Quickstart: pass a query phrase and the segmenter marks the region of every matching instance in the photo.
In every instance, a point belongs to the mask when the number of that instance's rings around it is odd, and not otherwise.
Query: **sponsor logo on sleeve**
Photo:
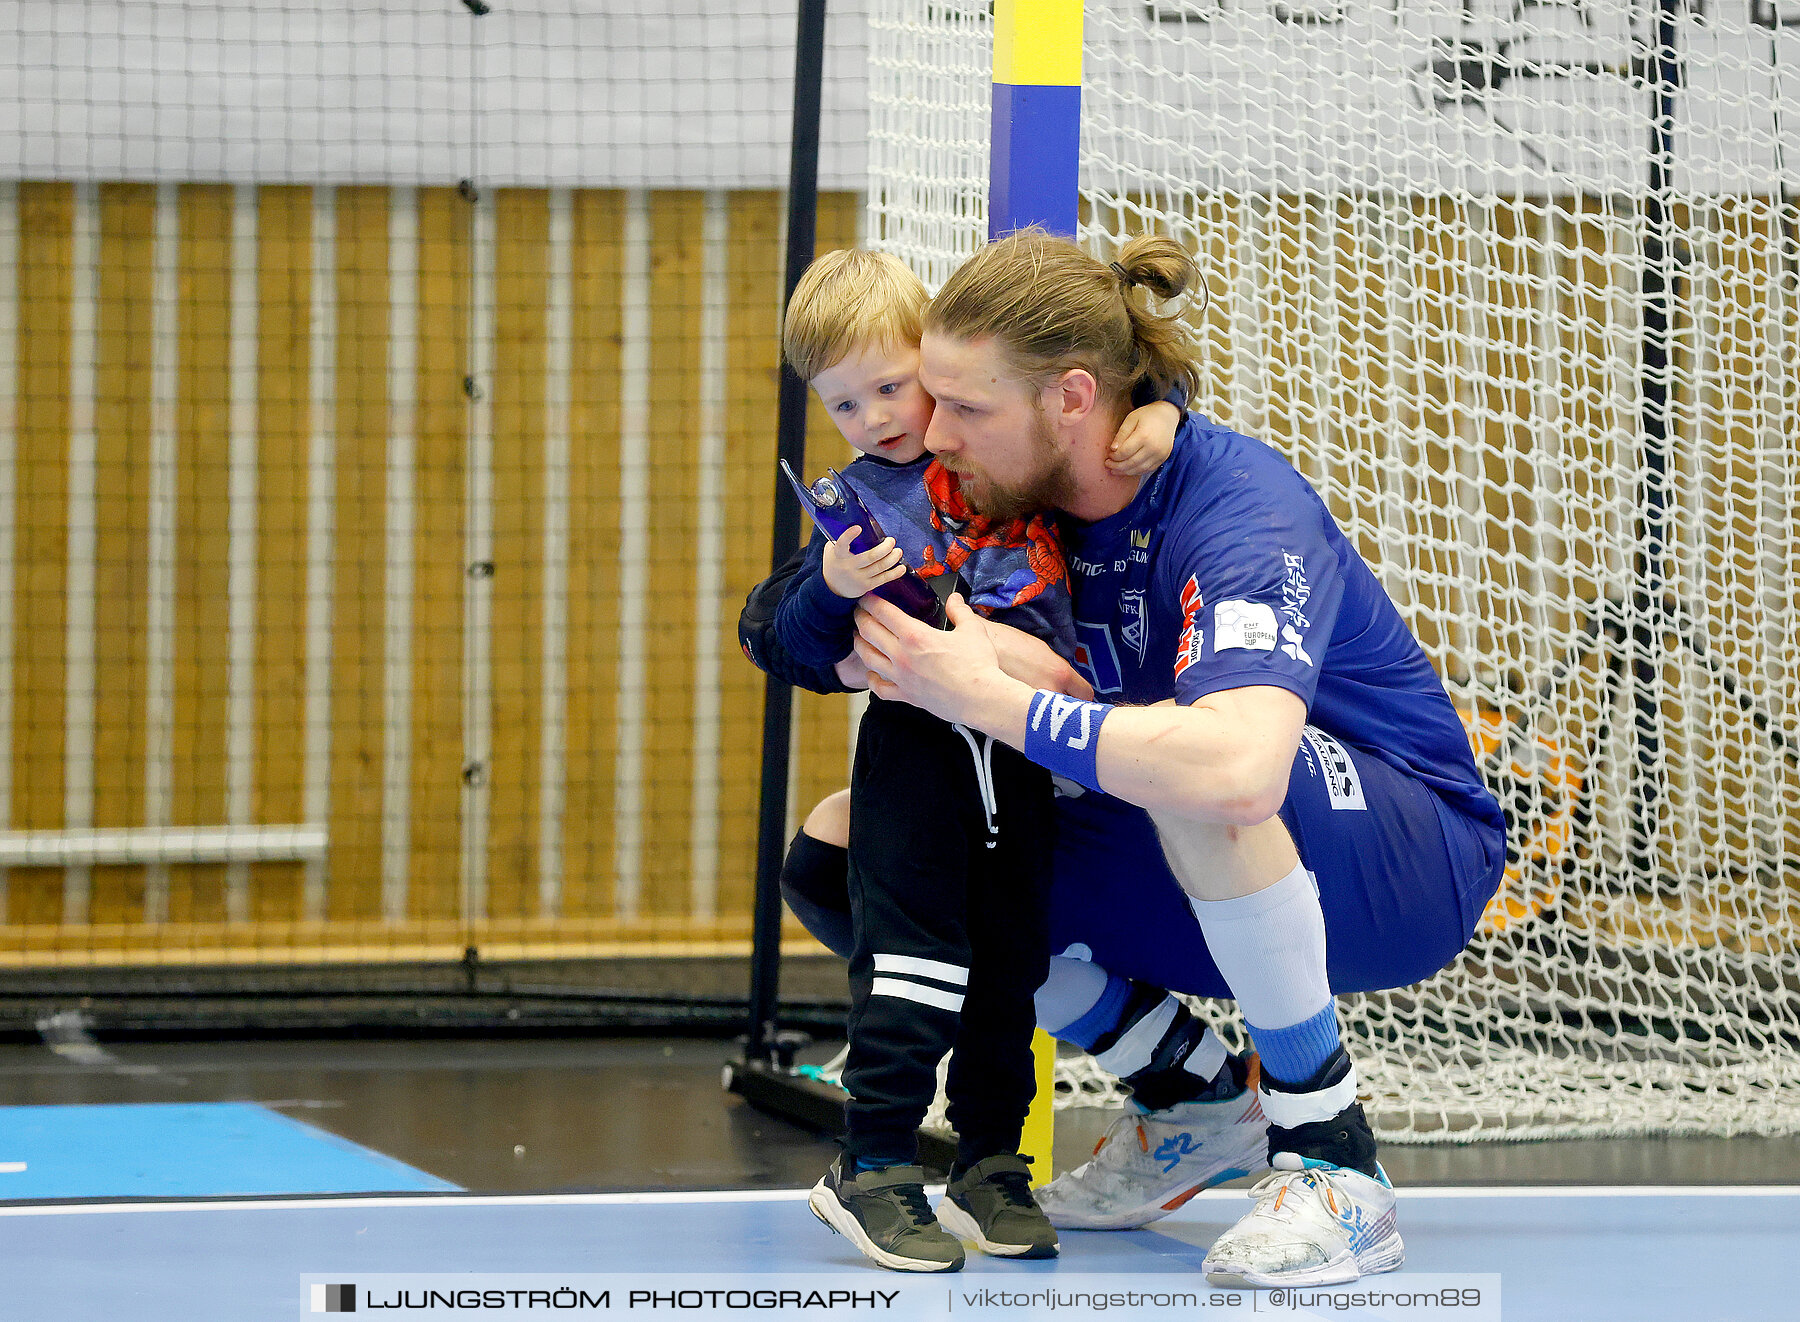
[[[1205,603],[1195,576],[1190,576],[1179,595],[1183,616],[1183,624],[1176,651],[1174,675],[1178,679],[1185,670],[1198,661],[1204,641],[1204,632],[1197,618]]]
[[[1216,604],[1213,615],[1214,635],[1213,649],[1215,654],[1228,650],[1273,651],[1276,645],[1276,616],[1273,608],[1265,603],[1229,600]]]
[[[1314,665],[1313,659],[1304,649],[1302,637],[1292,625],[1284,625],[1282,629],[1283,644],[1281,650],[1291,658],[1309,666]]]
[[[1291,658],[1309,666],[1317,664],[1304,648],[1304,631],[1310,627],[1310,622],[1302,611],[1310,596],[1310,588],[1305,572],[1304,557],[1283,550],[1284,566],[1283,598],[1281,613],[1286,620],[1281,630],[1282,644],[1281,651]]]

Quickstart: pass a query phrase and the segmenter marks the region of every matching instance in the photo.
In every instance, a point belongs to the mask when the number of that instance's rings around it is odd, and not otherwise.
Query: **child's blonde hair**
[[[784,357],[802,379],[809,381],[861,348],[917,346],[929,297],[921,280],[896,256],[866,248],[830,251],[813,262],[802,275],[789,302],[783,326],[782,345]]]

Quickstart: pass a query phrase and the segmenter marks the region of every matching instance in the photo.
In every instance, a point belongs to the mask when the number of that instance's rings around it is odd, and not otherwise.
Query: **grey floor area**
[[[814,1183],[836,1149],[829,1139],[754,1110],[721,1088],[721,1070],[734,1046],[724,1040],[644,1037],[516,1038],[107,1044],[73,1053],[35,1044],[0,1046],[0,1105],[250,1100],[279,1110],[473,1191],[494,1193],[802,1187]],[[1397,1185],[1481,1185],[1800,1184],[1800,1139],[1633,1139],[1421,1147],[1389,1145],[1382,1158]],[[1073,1110],[1058,1115],[1056,1163],[1060,1170],[1082,1161],[1114,1113]],[[823,1060],[832,1047],[821,1043],[801,1058]]]

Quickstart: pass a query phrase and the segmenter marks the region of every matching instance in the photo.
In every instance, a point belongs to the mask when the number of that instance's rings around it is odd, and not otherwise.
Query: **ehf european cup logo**
[[[352,1284],[312,1284],[310,1288],[311,1296],[311,1311],[315,1313],[346,1313],[356,1311],[356,1287]]]

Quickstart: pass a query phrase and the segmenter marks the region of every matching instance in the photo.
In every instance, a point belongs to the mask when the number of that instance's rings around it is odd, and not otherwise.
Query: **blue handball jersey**
[[[1093,524],[1062,520],[1076,622],[1078,665],[1101,698],[1137,705],[1173,698],[1186,705],[1212,692],[1262,684],[1290,690],[1306,702],[1309,724],[1424,781],[1446,802],[1479,820],[1503,826],[1500,809],[1479,778],[1462,723],[1423,651],[1380,584],[1306,480],[1268,446],[1189,413],[1178,431],[1172,457],[1148,478],[1126,510]]]

